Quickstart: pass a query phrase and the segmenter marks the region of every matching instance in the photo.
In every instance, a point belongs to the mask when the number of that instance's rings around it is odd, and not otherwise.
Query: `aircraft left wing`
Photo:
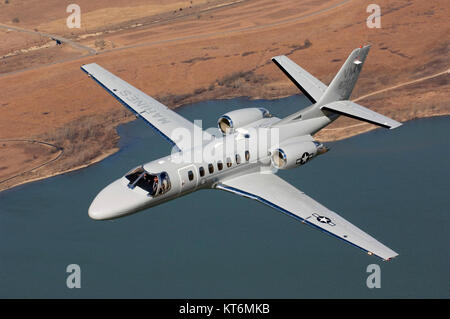
[[[370,255],[374,254],[384,260],[388,260],[398,255],[398,254],[332,211],[323,206],[293,186],[269,171],[268,173],[252,173],[228,179],[216,185],[216,188],[240,195],[244,197],[251,198],[278,210],[307,224],[314,227],[365,251]]]
[[[203,143],[203,139],[194,139],[194,131],[204,135],[202,136],[210,140],[211,136],[206,132],[202,131],[202,129],[156,100],[126,82],[95,63],[84,65],[80,68],[84,71],[102,87],[118,100],[122,104],[133,111],[137,115],[142,118],[154,129],[173,145],[178,147],[181,150],[189,149],[197,144]],[[175,129],[185,129],[191,134],[188,143],[185,139],[182,144],[173,140],[173,134]]]

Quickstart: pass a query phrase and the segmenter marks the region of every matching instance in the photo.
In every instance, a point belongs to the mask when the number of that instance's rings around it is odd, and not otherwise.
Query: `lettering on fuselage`
[[[153,117],[156,122],[163,124],[167,124],[171,122],[164,116],[153,106],[146,101],[142,99],[137,95],[130,91],[125,89],[125,90],[120,91],[118,95],[122,97],[125,100],[133,104],[133,106],[140,115],[146,113]]]

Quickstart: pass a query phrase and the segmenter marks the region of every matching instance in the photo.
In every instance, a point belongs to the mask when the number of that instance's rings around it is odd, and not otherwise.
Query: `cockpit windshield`
[[[141,166],[130,172],[125,176],[129,181],[128,187],[132,189],[138,187],[148,192],[148,195],[153,197],[161,195],[165,193],[170,190],[171,186],[170,180],[168,174],[165,172],[154,174],[148,172]]]

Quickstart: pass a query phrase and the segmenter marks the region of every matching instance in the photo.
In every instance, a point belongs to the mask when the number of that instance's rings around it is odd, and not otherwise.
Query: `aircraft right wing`
[[[276,56],[271,59],[300,90],[312,103],[316,103],[324,93],[327,88],[325,84],[316,78],[287,57],[288,56]]]
[[[256,200],[271,207],[276,209],[309,225],[319,229],[331,235],[365,251],[370,255],[374,254],[384,260],[388,260],[398,255],[398,254],[358,228],[334,212],[328,209],[276,175],[269,173],[252,173],[222,181],[215,187],[238,195]]]
[[[194,147],[203,142],[203,138],[193,138],[200,135],[206,139],[212,139],[211,135],[202,129],[156,100],[126,82],[95,63],[84,65],[80,68],[84,71],[102,87],[122,104],[133,111],[137,115],[142,118],[154,129],[174,146],[181,150],[185,150]],[[183,129],[190,134],[190,139],[183,140],[183,145],[179,142],[173,141],[173,136],[176,129]],[[182,134],[182,130],[178,131]]]

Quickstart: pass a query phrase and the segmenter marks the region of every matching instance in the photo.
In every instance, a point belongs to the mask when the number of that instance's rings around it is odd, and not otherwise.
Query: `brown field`
[[[14,176],[16,176],[24,172],[32,170],[36,167],[44,164],[57,156],[58,149],[47,145],[38,144],[31,141],[20,141],[13,140],[9,141],[0,141],[0,181],[3,181]],[[8,166],[12,163],[11,158],[21,163],[21,166],[16,165]]]
[[[82,11],[82,28],[69,30],[64,23],[68,14],[65,9],[72,1],[11,0],[0,4],[0,139],[38,139],[64,148],[64,153],[57,161],[0,185],[1,190],[28,180],[52,175],[85,165],[106,156],[115,150],[117,138],[115,127],[120,123],[134,119],[127,111],[80,71],[81,64],[96,62],[171,107],[208,99],[243,96],[272,99],[299,93],[297,89],[269,59],[276,55],[285,54],[326,83],[330,81],[353,48],[369,43],[372,48],[353,95],[354,99],[381,91],[363,98],[358,102],[401,121],[422,117],[450,114],[448,73],[449,65],[449,6],[438,0],[380,0],[382,29],[369,29],[366,25],[366,2],[355,0],[302,0],[270,1],[266,0],[170,1],[119,0],[77,1]],[[14,176],[20,169],[47,161],[46,152],[21,152],[30,156],[17,155],[21,146],[6,144],[1,150],[1,177]],[[371,125],[342,118],[316,136],[320,140],[333,140],[347,137],[375,128]],[[51,36],[62,37],[62,45],[56,45]]]

